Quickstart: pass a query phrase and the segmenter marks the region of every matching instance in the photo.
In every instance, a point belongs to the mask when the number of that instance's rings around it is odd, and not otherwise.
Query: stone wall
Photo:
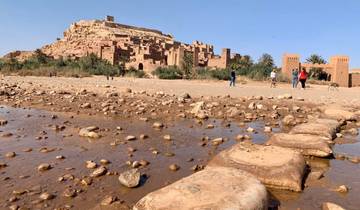
[[[350,82],[350,87],[359,87],[360,85],[360,73],[351,73],[349,74]]]

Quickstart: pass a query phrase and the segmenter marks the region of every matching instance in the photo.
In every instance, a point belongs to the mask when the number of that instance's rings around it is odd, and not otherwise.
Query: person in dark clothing
[[[303,90],[305,89],[306,85],[307,76],[308,76],[305,68],[303,68],[300,73],[299,76],[299,80],[301,84]]]
[[[230,76],[230,86],[235,86],[236,76],[235,70],[232,70]]]

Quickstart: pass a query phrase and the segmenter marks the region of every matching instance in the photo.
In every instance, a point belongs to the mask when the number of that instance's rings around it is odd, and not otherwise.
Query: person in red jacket
[[[299,82],[301,83],[302,89],[305,89],[305,84],[307,79],[308,73],[307,73],[305,68],[302,68],[301,73],[300,71],[299,75],[298,79],[299,77]]]

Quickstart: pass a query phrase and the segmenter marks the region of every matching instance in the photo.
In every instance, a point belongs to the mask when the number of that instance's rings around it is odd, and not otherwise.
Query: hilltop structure
[[[123,65],[127,68],[133,67],[140,70],[150,72],[161,66],[175,65],[181,66],[185,55],[192,56],[194,67],[225,68],[229,65],[230,59],[230,49],[223,49],[221,56],[215,55],[213,46],[195,40],[192,44],[182,43],[174,40],[172,35],[164,34],[160,31],[151,29],[137,27],[115,23],[113,16],[107,16],[105,20],[91,20],[87,21],[83,20],[72,24],[64,33],[64,37],[58,40],[54,43],[41,48],[42,52],[49,56],[56,58],[64,57],[62,58],[76,59],[87,55],[93,53],[115,65]]]
[[[328,80],[332,82],[336,83],[343,87],[349,87],[360,86],[360,74],[356,73],[356,71],[352,72],[349,72],[349,56],[332,56],[329,63],[325,64],[321,64],[301,63],[300,60],[300,55],[296,54],[284,54],[282,61],[283,62],[282,67],[282,72],[291,79],[291,73],[293,69],[300,69],[305,68],[308,73],[311,68],[319,68],[326,72],[329,75]]]

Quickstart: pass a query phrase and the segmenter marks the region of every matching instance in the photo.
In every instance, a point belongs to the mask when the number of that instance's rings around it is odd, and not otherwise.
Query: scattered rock
[[[12,158],[16,156],[16,153],[14,152],[9,152],[5,154],[5,157],[10,158]]]
[[[109,195],[107,196],[101,201],[101,205],[103,206],[107,206],[112,204],[113,202],[117,201],[117,197]]]
[[[136,137],[131,135],[128,136],[124,139],[127,141],[132,141],[136,140]]]
[[[97,165],[95,162],[90,160],[91,161],[86,161],[86,168],[90,169],[94,169],[98,166]]]
[[[67,188],[69,189],[64,190],[63,195],[65,197],[67,197],[72,198],[77,196],[77,193],[75,189],[71,189]]]
[[[168,140],[168,141],[172,140],[171,136],[169,135],[164,135],[163,138],[164,140]]]
[[[160,122],[154,122],[153,124],[153,128],[160,129],[164,127],[164,124]]]
[[[180,167],[179,166],[175,164],[171,164],[169,167],[170,170],[172,171],[176,171],[180,169]]]
[[[8,121],[2,118],[0,118],[0,126],[6,125],[8,122]]]
[[[38,171],[46,171],[50,169],[51,169],[51,165],[47,163],[42,163],[44,164],[40,164],[38,167]]]
[[[91,104],[89,103],[85,103],[80,106],[82,108],[91,108]]]
[[[55,196],[54,195],[47,192],[43,192],[45,193],[40,194],[39,198],[42,200],[50,200],[54,198]]]
[[[349,191],[348,187],[344,185],[340,185],[336,190],[337,192],[342,193],[347,193]]]
[[[107,168],[103,166],[100,166],[100,167],[91,173],[90,177],[99,177],[105,175],[107,172]]]
[[[264,128],[264,132],[268,132],[266,133],[272,132],[272,128],[268,126],[265,126]]]
[[[85,137],[95,138],[99,138],[101,137],[98,133],[94,132],[99,129],[99,128],[95,126],[92,126],[88,127],[80,129],[79,134],[80,136]]]
[[[141,175],[139,171],[136,169],[131,169],[129,170],[124,172],[120,174],[119,178],[118,178],[121,184],[127,187],[131,188],[135,187],[139,185]]]

